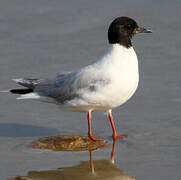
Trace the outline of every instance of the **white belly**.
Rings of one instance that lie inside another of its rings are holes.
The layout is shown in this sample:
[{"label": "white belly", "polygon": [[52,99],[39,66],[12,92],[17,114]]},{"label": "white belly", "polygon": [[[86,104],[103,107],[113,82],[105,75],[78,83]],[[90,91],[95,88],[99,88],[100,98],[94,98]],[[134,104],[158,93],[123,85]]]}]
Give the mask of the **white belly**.
[{"label": "white belly", "polygon": [[110,105],[111,109],[115,108],[121,105],[131,98],[132,96],[135,92],[138,86],[138,81],[139,81],[138,77],[133,80],[135,81],[132,81],[120,84],[120,88],[118,88],[118,89],[113,92],[115,93],[110,94]]},{"label": "white belly", "polygon": [[119,92],[112,94],[106,93],[104,94],[108,96],[97,96],[97,99],[94,101],[92,101],[96,96],[90,100],[86,100],[86,101],[78,99],[75,99],[60,107],[65,111],[72,111],[83,112],[87,112],[90,110],[94,111],[95,112],[106,112],[111,109],[113,109],[123,104],[128,100],[129,100],[136,90],[137,86],[136,84],[129,88],[124,91],[123,90],[123,89]]},{"label": "white belly", "polygon": [[120,79],[120,81],[119,82],[115,82],[98,91],[90,93],[90,92],[85,93],[82,99],[74,99],[69,102],[68,102],[62,106],[63,110],[67,111],[71,111],[86,112],[90,110],[97,112],[106,112],[111,109],[113,109],[121,105],[131,98],[131,97],[135,92],[138,86],[139,76],[138,78],[138,73],[131,78],[131,76],[129,80],[128,78],[126,82]]}]

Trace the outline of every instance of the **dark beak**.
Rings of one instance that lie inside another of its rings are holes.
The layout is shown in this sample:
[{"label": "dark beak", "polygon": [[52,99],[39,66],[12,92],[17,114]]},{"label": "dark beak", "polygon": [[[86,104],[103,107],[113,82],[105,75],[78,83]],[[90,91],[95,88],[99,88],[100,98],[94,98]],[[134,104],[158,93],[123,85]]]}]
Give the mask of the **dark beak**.
[{"label": "dark beak", "polygon": [[135,33],[152,33],[152,31],[148,29],[140,27],[139,27],[135,29]]}]

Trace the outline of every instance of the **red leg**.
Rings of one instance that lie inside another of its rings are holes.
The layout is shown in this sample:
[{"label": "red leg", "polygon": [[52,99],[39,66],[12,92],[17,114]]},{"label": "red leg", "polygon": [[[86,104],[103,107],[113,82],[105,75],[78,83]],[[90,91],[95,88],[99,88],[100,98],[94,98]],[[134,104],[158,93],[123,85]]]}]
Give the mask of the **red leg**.
[{"label": "red leg", "polygon": [[114,125],[113,117],[111,111],[111,109],[108,114],[110,122],[112,127],[113,133],[113,138],[114,140],[118,139],[122,139],[127,137],[127,135],[124,135],[118,136]]},{"label": "red leg", "polygon": [[89,138],[91,138],[93,140],[99,140],[104,141],[104,140],[92,135],[91,130],[91,111],[89,111],[88,114],[88,134]]}]

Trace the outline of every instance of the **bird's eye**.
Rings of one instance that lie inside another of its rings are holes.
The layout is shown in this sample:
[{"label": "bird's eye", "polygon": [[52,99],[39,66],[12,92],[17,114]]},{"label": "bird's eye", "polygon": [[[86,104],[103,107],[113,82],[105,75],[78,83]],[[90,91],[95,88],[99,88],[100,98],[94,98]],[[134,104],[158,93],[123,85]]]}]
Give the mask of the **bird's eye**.
[{"label": "bird's eye", "polygon": [[133,27],[129,24],[127,24],[126,27],[127,29],[131,29]]}]

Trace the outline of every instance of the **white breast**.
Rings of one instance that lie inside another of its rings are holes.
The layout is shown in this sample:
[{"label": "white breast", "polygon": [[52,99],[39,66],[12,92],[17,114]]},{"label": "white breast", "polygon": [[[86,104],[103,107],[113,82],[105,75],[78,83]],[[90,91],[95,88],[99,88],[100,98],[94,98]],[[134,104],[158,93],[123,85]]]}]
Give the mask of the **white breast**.
[{"label": "white breast", "polygon": [[107,55],[106,55],[98,62],[96,63],[100,63],[101,69],[108,74],[111,79],[112,83],[105,89],[102,89],[102,94],[104,94],[104,102],[101,104],[111,109],[116,107],[119,106],[124,103],[133,95],[137,88],[139,79],[138,66],[138,62],[137,57],[133,48],[126,48],[117,44],[114,44],[110,49]]}]

